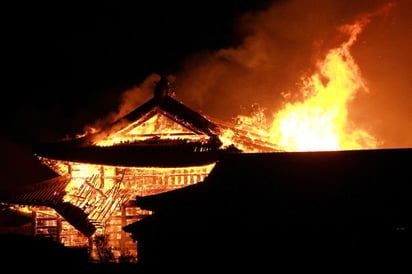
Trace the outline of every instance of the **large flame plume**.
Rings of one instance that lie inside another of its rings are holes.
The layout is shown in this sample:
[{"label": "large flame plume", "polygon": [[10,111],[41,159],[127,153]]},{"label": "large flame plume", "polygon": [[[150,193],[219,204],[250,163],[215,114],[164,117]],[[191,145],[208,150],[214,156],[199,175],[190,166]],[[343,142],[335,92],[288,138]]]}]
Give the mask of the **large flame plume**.
[{"label": "large flame plume", "polygon": [[[250,106],[256,103],[263,108],[268,125],[254,121],[252,125],[255,131],[265,132],[260,135],[288,151],[402,147],[411,147],[411,128],[410,69],[411,18],[407,15],[411,2],[402,0],[390,2],[386,0],[376,1],[352,1],[348,2],[319,0],[315,6],[310,0],[290,1],[276,4],[259,13],[248,14],[239,20],[240,31],[245,36],[237,46],[192,55],[187,59],[177,77],[178,96],[186,103],[214,117],[225,120],[235,117],[235,122],[250,121],[255,112]],[[229,131],[224,134],[225,138],[234,134]]]},{"label": "large flame plume", "polygon": [[[394,10],[394,4],[383,1],[365,4],[348,5],[325,1],[322,10],[327,11],[324,16],[314,19],[313,14],[317,14],[320,8],[312,5],[311,1],[291,1],[283,5],[273,5],[267,10],[257,15],[245,16],[252,33],[246,37],[239,46],[201,54],[189,58],[177,76],[176,87],[178,98],[196,110],[226,121],[235,112],[235,127],[245,132],[253,133],[252,139],[269,143],[281,150],[292,151],[358,149],[378,148],[395,145],[395,141],[388,139],[387,132],[391,132],[397,123],[386,124],[383,129],[383,121],[395,113],[404,112],[407,107],[397,108],[385,115],[373,109],[374,116],[366,119],[377,99],[363,99],[369,96],[383,98],[377,81],[366,81],[361,72],[365,66],[365,61],[360,67],[358,60],[359,56],[353,54],[355,44],[364,46],[366,41],[356,42],[372,19],[382,19],[382,24],[387,24],[392,17],[388,10]],[[132,97],[141,98],[157,75],[151,75],[134,93],[126,92],[120,110],[108,119],[100,119],[100,124],[119,118],[138,105]],[[241,144],[233,130],[225,127],[220,136],[225,146],[233,144],[246,152],[259,152]],[[239,115],[239,107],[245,109],[245,104],[254,105],[255,102],[263,106],[267,113],[254,109],[248,113]],[[101,127],[96,123],[85,132],[94,132]],[[345,37],[345,41],[336,43],[336,34]],[[337,33],[338,22],[350,22],[341,26]],[[355,104],[360,100],[364,100],[361,108]],[[118,142],[125,141],[124,136],[120,136]],[[285,13],[288,17],[274,16]],[[300,100],[291,100],[299,95]],[[106,140],[108,144],[112,144],[112,140]],[[99,146],[104,144],[98,139]],[[403,134],[405,140],[409,134]],[[371,71],[366,71],[369,78]]]},{"label": "large flame plume", "polygon": [[[348,119],[349,105],[359,91],[367,91],[368,88],[363,78],[359,67],[351,54],[350,50],[364,28],[369,22],[370,13],[360,18],[354,23],[340,26],[339,30],[349,37],[337,47],[329,50],[323,60],[318,60],[316,66],[317,70],[309,77],[303,78],[301,88],[299,92],[304,99],[296,103],[286,102],[283,108],[275,114],[272,124],[267,128],[265,116],[259,108],[255,108],[254,112],[249,116],[239,115],[236,119],[235,129],[253,134],[248,134],[250,138],[272,144],[280,150],[289,151],[309,151],[376,148],[379,143],[377,139],[366,131],[359,128]],[[146,121],[143,127],[140,127],[138,132],[134,132],[133,136],[148,134],[161,125],[162,133],[169,137],[166,133],[172,134],[174,129],[173,125],[162,122],[157,118]],[[260,152],[241,143],[231,127],[222,130],[221,137],[224,147],[233,144],[245,152]],[[112,145],[116,143],[132,141],[128,135],[120,131],[110,135],[103,140],[96,140],[95,145]],[[125,131],[134,126],[131,124],[126,127]]]},{"label": "large flame plume", "polygon": [[348,103],[359,90],[368,90],[363,80],[359,68],[351,54],[350,49],[368,20],[362,19],[351,25],[342,25],[341,30],[349,35],[349,39],[336,48],[330,50],[322,61],[317,64],[319,71],[304,81],[301,92],[306,97],[303,102],[291,103],[286,103],[284,109],[276,113],[270,131],[271,141],[288,151],[329,150],[373,148],[377,146],[377,140],[367,132],[351,125],[348,120]]}]

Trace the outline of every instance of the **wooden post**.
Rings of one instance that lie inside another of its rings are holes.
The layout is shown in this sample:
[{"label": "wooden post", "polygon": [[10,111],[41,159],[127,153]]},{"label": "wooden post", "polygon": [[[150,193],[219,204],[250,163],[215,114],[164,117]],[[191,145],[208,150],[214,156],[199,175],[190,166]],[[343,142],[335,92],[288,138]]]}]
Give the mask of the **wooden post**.
[{"label": "wooden post", "polygon": [[62,243],[61,240],[62,223],[62,220],[58,215],[56,221],[56,225],[57,241],[58,243]]},{"label": "wooden post", "polygon": [[[126,232],[122,229],[120,229],[121,235],[120,243],[120,247],[121,255],[123,256],[127,255],[126,252],[127,252],[125,243],[127,238]],[[121,227],[125,227],[127,224],[127,214],[126,207],[122,204],[121,206],[120,204],[121,214]]]},{"label": "wooden post", "polygon": [[32,210],[32,235],[35,236],[37,235],[37,214],[35,210]]}]

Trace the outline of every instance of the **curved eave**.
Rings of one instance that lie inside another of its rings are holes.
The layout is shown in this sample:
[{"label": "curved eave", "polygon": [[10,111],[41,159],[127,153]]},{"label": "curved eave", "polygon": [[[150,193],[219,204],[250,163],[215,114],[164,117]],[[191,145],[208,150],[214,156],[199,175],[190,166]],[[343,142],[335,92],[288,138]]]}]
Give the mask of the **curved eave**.
[{"label": "curved eave", "polygon": [[167,145],[159,146],[153,146],[120,145],[116,146],[102,147],[97,146],[75,147],[45,147],[41,150],[37,150],[36,154],[42,157],[66,161],[121,166],[146,167],[174,167],[199,166],[209,164],[216,162],[223,151],[217,149],[207,148],[195,150],[193,146],[186,145],[174,146]]}]

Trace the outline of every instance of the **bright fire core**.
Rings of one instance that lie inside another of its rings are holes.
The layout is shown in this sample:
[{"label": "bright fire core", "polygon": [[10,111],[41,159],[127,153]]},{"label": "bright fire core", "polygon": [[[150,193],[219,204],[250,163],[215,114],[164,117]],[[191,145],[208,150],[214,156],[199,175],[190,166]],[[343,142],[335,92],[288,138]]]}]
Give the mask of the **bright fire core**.
[{"label": "bright fire core", "polygon": [[349,39],[336,48],[329,51],[324,60],[318,63],[318,71],[309,78],[304,80],[304,84],[301,92],[306,98],[305,102],[287,103],[284,108],[275,115],[270,131],[271,141],[277,144],[286,151],[310,151],[373,148],[378,144],[375,138],[365,131],[356,128],[348,122],[348,103],[361,88],[366,90],[366,86],[361,76],[359,67],[350,53],[350,48],[356,40],[367,20],[361,20],[352,25],[345,25],[340,29],[349,35]]}]

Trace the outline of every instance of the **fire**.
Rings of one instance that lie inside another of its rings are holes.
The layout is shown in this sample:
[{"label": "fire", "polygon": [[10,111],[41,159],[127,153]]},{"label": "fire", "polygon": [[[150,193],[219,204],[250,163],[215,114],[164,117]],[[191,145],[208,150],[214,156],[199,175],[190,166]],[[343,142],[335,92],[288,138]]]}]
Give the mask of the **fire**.
[{"label": "fire", "polygon": [[[239,115],[232,124],[207,118],[219,127],[219,139],[222,144],[220,148],[229,148],[233,146],[242,151],[257,153],[279,151],[310,151],[376,148],[379,142],[366,131],[358,128],[349,121],[349,104],[357,92],[368,89],[361,75],[360,69],[351,54],[350,49],[369,20],[367,16],[350,25],[343,25],[340,30],[349,37],[339,47],[329,50],[324,59],[317,63],[318,71],[309,77],[303,79],[302,87],[299,91],[305,100],[298,102],[287,102],[282,109],[273,115],[273,121],[269,123],[263,109],[256,105],[253,106],[254,112],[249,116]],[[98,233],[113,234],[113,240],[123,237],[120,233],[114,235],[114,227],[124,225],[118,216],[127,215],[127,221],[133,221],[152,212],[134,211],[133,215],[128,215],[126,207],[134,207],[126,204],[137,196],[143,196],[157,194],[202,182],[214,168],[215,163],[196,166],[169,168],[143,167],[131,167],[63,161],[39,157],[41,161],[59,174],[67,178],[63,201],[80,209],[86,214],[89,221],[95,225]],[[150,113],[137,121],[121,120],[117,127],[105,131],[100,128],[88,127],[84,133],[75,138],[91,137],[92,145],[101,148],[113,146],[166,143],[193,142],[205,143],[214,139],[215,130],[210,136],[190,127],[189,122],[180,120],[177,122],[169,115],[159,110],[156,114]],[[119,247],[126,249],[124,241]]]},{"label": "fire", "polygon": [[[110,247],[117,251],[122,250],[128,254],[134,254],[134,259],[137,259],[136,244],[128,237],[123,239],[121,227],[138,220],[144,216],[151,215],[153,212],[130,206],[124,206],[127,202],[135,199],[136,195],[143,196],[156,194],[198,183],[204,180],[214,167],[215,163],[200,166],[171,168],[141,167],[130,167],[94,164],[57,160],[38,157],[41,161],[67,179],[63,201],[81,209],[87,216],[87,220],[97,228],[92,237],[99,235],[107,235]],[[75,246],[84,242],[84,236],[73,232],[74,228],[67,224],[63,240],[73,234],[73,240],[64,244]],[[97,246],[93,245],[90,256],[97,260],[96,250]],[[119,217],[127,214],[123,223]],[[115,258],[119,258],[121,254],[116,254]]]},{"label": "fire", "polygon": [[[244,152],[293,151],[311,151],[361,149],[376,148],[379,144],[376,138],[366,131],[357,127],[348,117],[349,111],[348,106],[358,92],[369,90],[362,77],[360,69],[350,51],[358,36],[369,21],[369,17],[376,13],[361,17],[356,23],[341,26],[339,30],[349,37],[339,47],[329,50],[324,59],[317,62],[317,73],[302,79],[302,87],[299,92],[305,100],[298,102],[287,102],[281,110],[274,114],[272,123],[268,124],[262,109],[254,107],[254,112],[249,116],[239,115],[231,125],[220,121],[216,122],[220,128],[219,138],[222,143],[221,149],[233,145]],[[181,124],[174,123],[165,116],[159,113],[141,123],[137,122],[132,122],[121,129],[104,136],[95,133],[93,143],[97,146],[110,146],[144,141],[181,140],[207,142],[208,136],[195,133]]]},{"label": "fire", "polygon": [[221,128],[221,133],[219,137],[222,142],[222,147],[226,147],[233,145],[245,153],[252,153],[273,152],[281,150],[277,144],[271,143],[265,114],[264,113],[264,109],[256,105],[253,105],[254,110],[252,114],[248,116],[242,115],[238,115],[234,121],[234,125],[225,125],[222,121],[216,122]]},{"label": "fire", "polygon": [[137,122],[133,122],[129,124],[124,128],[109,135],[104,137],[97,135],[94,139],[94,144],[98,146],[109,146],[127,143],[131,143],[155,138],[159,140],[177,140],[181,139],[200,140],[208,137],[207,136],[195,134],[187,128],[172,121],[163,115],[161,114],[157,114],[142,123]]},{"label": "fire", "polygon": [[303,87],[300,91],[306,100],[302,102],[284,104],[284,108],[274,115],[274,120],[270,128],[269,134],[272,142],[277,144],[285,150],[290,151],[310,151],[373,148],[377,146],[377,140],[366,131],[354,128],[348,120],[348,104],[359,90],[367,90],[367,86],[362,78],[359,68],[349,50],[368,21],[367,19],[362,19],[351,25],[344,25],[340,30],[349,35],[349,39],[341,44],[338,48],[331,49],[323,60],[317,64],[319,71],[303,81]]}]

